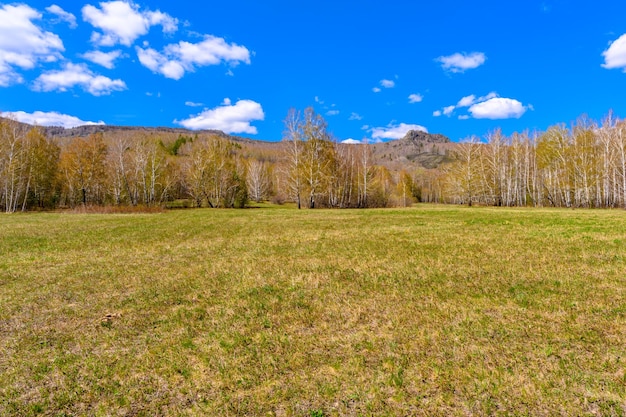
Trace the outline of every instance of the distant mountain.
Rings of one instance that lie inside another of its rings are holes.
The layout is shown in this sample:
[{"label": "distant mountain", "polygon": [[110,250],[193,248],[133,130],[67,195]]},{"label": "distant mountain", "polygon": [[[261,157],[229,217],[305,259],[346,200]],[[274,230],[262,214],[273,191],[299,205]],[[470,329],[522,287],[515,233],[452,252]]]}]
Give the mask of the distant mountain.
[{"label": "distant mountain", "polygon": [[85,125],[72,128],[66,128],[58,126],[41,127],[49,137],[57,137],[61,138],[72,137],[83,137],[100,132],[104,133],[127,132],[142,132],[158,134],[158,133],[175,134],[179,134],[187,136],[191,136],[204,134],[215,135],[233,139],[237,141],[248,140],[244,138],[229,135],[219,130],[202,130],[194,131],[182,128],[158,127],[145,127],[127,126],[105,125]]},{"label": "distant mountain", "polygon": [[444,163],[451,161],[451,151],[455,148],[456,144],[451,142],[449,138],[443,135],[426,133],[421,131],[411,130],[401,139],[381,143],[371,144],[376,161],[381,164],[395,170],[404,167],[409,167],[414,168],[421,167],[430,169],[435,168]]},{"label": "distant mountain", "polygon": [[[136,132],[143,132],[157,134],[161,133],[170,134],[179,134],[187,136],[192,136],[205,134],[212,135],[216,135],[234,140],[238,142],[246,141],[250,141],[250,139],[229,135],[219,130],[200,130],[194,131],[183,128],[157,127],[129,126],[103,125],[93,124],[95,125],[84,125],[71,128],[65,128],[61,126],[39,126],[49,138],[62,138],[85,137],[95,133]],[[31,125],[11,120],[14,122],[26,128],[34,127]],[[0,121],[8,119],[0,117]]]},{"label": "distant mountain", "polygon": [[400,141],[407,141],[415,143],[413,144],[428,143],[450,143],[450,139],[442,134],[432,134],[421,131],[415,130],[410,130]]},{"label": "distant mountain", "polygon": [[[401,139],[380,143],[352,145],[347,146],[368,146],[372,148],[375,163],[383,165],[392,170],[399,170],[403,168],[436,168],[442,164],[450,161],[450,151],[454,149],[456,145],[446,136],[439,134],[432,134],[415,130],[411,130]],[[158,127],[146,127],[103,125],[84,125],[72,128],[66,128],[58,126],[41,127],[47,136],[61,140],[76,137],[85,137],[91,134],[100,132],[110,135],[121,133],[144,132],[150,134],[160,134],[171,137],[175,135],[193,136],[200,135],[217,135],[228,139],[245,146],[246,154],[263,159],[276,160],[279,156],[282,145],[278,142],[272,142],[230,135],[218,130],[202,130],[194,131],[182,128]],[[27,129],[30,125],[17,122]]]}]

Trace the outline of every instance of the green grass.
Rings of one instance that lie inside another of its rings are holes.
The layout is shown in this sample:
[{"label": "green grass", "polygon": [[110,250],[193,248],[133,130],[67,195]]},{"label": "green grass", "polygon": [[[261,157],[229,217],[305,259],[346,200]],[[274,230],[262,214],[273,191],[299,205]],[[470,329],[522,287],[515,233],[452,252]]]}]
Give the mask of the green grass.
[{"label": "green grass", "polygon": [[607,211],[469,208],[449,206],[421,206],[403,210],[297,210],[272,207],[246,210],[179,210],[153,214],[72,214],[52,213],[0,216],[0,416],[53,416],[258,415],[262,416],[405,415],[626,415],[626,211]]}]

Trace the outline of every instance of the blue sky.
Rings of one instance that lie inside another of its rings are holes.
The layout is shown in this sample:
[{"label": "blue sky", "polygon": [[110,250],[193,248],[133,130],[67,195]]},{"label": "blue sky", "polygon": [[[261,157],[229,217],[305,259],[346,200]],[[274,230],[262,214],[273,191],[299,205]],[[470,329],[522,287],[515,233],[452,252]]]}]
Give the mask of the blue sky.
[{"label": "blue sky", "polygon": [[264,140],[280,140],[288,109],[311,106],[327,120],[329,128],[338,140],[394,140],[411,128],[445,134],[454,141],[500,128],[507,134],[528,129],[541,131],[556,123],[570,123],[583,114],[599,121],[611,108],[617,117],[626,117],[626,1],[515,0],[507,1],[326,1],[307,2],[279,1],[178,2],[146,1],[77,2],[73,1],[0,3],[0,112],[22,121],[69,126],[87,123],[140,126],[159,126],[220,129],[228,133]]}]

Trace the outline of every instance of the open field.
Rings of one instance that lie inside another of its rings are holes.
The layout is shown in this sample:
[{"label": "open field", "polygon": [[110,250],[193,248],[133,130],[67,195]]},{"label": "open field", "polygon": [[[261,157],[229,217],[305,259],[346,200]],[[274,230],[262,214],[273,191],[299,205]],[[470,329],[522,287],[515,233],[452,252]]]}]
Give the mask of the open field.
[{"label": "open field", "polygon": [[297,210],[282,208],[239,210],[186,210],[147,214],[50,214],[0,215],[0,416],[209,415],[314,416],[353,415],[626,415],[626,211],[470,208],[449,206],[421,206],[402,210]]}]

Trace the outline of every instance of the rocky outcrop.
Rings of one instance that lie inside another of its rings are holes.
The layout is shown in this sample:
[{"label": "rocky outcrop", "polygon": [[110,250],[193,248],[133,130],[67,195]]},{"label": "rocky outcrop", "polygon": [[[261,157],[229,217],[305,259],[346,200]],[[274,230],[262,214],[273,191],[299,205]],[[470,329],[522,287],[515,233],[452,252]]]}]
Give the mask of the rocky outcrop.
[{"label": "rocky outcrop", "polygon": [[434,134],[426,133],[422,131],[415,130],[411,130],[400,140],[405,141],[409,141],[415,143],[449,143],[450,139],[444,135],[438,134]]}]

